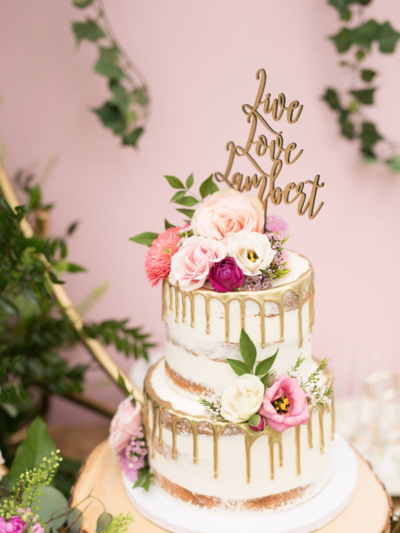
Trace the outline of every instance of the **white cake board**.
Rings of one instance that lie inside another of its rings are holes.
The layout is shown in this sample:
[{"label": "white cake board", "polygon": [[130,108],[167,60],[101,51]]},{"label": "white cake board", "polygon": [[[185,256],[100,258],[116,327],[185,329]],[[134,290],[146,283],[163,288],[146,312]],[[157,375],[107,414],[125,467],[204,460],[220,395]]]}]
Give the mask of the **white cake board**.
[{"label": "white cake board", "polygon": [[178,503],[166,495],[153,483],[149,491],[140,488],[132,489],[132,483],[124,475],[123,480],[129,499],[141,514],[159,526],[173,533],[242,533],[248,529],[260,533],[309,533],[321,528],[341,513],[351,500],[356,487],[358,476],[357,460],[354,451],[344,438],[336,434],[332,449],[333,457],[333,470],[331,478],[325,488],[316,496],[310,500],[290,510],[278,512],[263,517],[230,519],[226,517],[213,516]]}]

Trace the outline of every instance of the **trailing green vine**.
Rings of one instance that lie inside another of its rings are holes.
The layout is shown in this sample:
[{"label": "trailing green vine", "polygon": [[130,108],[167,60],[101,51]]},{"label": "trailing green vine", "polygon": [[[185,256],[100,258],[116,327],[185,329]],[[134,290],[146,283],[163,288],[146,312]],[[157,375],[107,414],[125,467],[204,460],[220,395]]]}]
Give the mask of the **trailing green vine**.
[{"label": "trailing green vine", "polygon": [[143,76],[119,44],[108,20],[102,0],[73,0],[73,4],[83,12],[84,20],[72,22],[72,28],[78,45],[84,40],[91,42],[98,48],[99,56],[94,66],[94,71],[107,78],[111,97],[100,107],[93,109],[104,126],[112,130],[114,134],[120,137],[123,145],[136,147],[139,139],[142,134],[149,115],[149,101],[147,85]]},{"label": "trailing green vine", "polygon": [[[340,65],[349,73],[350,85],[348,90],[341,95],[335,88],[328,88],[323,98],[337,115],[342,135],[350,140],[358,140],[361,154],[363,161],[367,163],[384,163],[394,173],[400,173],[400,147],[398,143],[384,136],[365,113],[366,106],[373,106],[376,89],[373,85],[378,73],[364,65],[371,52],[372,45],[376,42],[381,53],[393,53],[400,38],[400,33],[393,28],[389,22],[380,23],[373,19],[364,20],[364,9],[372,0],[329,0],[329,4],[337,9],[341,19],[346,24],[337,34],[329,37],[334,43],[339,54],[350,52],[348,59],[340,61]],[[356,19],[356,24],[348,25]]]}]

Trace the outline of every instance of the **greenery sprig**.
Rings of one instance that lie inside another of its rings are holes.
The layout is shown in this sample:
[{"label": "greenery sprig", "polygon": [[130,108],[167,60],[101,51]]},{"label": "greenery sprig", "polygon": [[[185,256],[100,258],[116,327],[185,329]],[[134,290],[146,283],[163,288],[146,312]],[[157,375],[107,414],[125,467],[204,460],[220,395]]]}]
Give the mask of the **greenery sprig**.
[{"label": "greenery sprig", "polygon": [[[336,47],[337,53],[342,54],[349,51],[354,55],[345,61],[340,61],[340,65],[349,73],[350,81],[350,88],[343,94],[331,87],[327,89],[323,98],[332,110],[336,112],[341,132],[343,136],[350,140],[358,140],[363,161],[367,163],[383,162],[393,173],[400,173],[400,148],[399,143],[389,139],[381,133],[375,123],[368,118],[365,113],[366,106],[370,106],[374,104],[376,88],[371,84],[376,81],[377,72],[365,66],[364,62],[369,56],[373,44],[377,43],[381,53],[393,53],[400,38],[400,33],[393,28],[389,22],[379,23],[373,19],[363,22],[364,7],[372,2],[370,0],[329,0],[329,4],[335,7],[338,11],[342,20],[346,23],[358,15],[358,22],[356,26],[350,27],[346,24],[337,34],[330,37]],[[379,141],[383,146],[382,155],[378,155],[376,148]]]},{"label": "greenery sprig", "polygon": [[243,328],[242,327],[239,343],[240,350],[243,361],[228,358],[227,361],[235,373],[239,376],[246,374],[253,374],[260,378],[265,388],[271,386],[275,378],[275,373],[271,370],[279,351],[279,348],[274,355],[262,361],[254,368],[256,360],[257,352],[255,345]]},{"label": "greenery sprig", "polygon": [[[194,193],[192,189],[194,182],[193,172],[187,179],[185,184],[177,177],[168,175],[164,176],[172,188],[178,190],[171,199],[171,202],[183,207],[176,208],[178,212],[188,217],[184,222],[189,223],[194,214],[195,210],[188,208],[193,207],[204,200],[208,196],[219,190],[213,179],[213,173],[200,185],[199,192],[199,196]],[[130,238],[131,241],[148,246],[151,246],[152,242],[160,235],[158,233],[150,232],[145,232]],[[172,227],[176,227],[165,219],[165,228],[166,230]]]},{"label": "greenery sprig", "polygon": [[150,467],[147,463],[145,466],[138,471],[138,478],[133,487],[134,488],[140,487],[147,491],[149,490],[151,484],[151,480],[155,477],[150,471]]},{"label": "greenery sprig", "polygon": [[107,78],[111,97],[100,107],[93,109],[103,125],[121,138],[123,145],[136,147],[139,139],[144,131],[144,127],[147,121],[149,112],[149,101],[147,83],[141,73],[120,45],[110,25],[102,0],[73,0],[73,4],[84,12],[84,20],[72,22],[72,28],[78,45],[85,40],[95,44],[98,50],[99,56],[94,68],[95,72]]}]

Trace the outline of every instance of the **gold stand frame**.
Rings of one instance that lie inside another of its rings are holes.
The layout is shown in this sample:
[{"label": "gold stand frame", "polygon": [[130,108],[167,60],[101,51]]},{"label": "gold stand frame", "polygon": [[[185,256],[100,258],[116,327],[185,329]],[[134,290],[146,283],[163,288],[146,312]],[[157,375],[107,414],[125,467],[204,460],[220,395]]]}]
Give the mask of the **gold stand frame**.
[{"label": "gold stand frame", "polygon": [[[118,376],[123,378],[128,389],[139,402],[143,404],[143,393],[138,389],[134,385],[129,378],[119,367],[109,354],[105,348],[98,340],[90,338],[83,332],[83,320],[76,309],[63,286],[58,284],[51,284],[55,297],[71,321],[82,343],[90,353],[99,363],[114,382],[118,385]],[[108,405],[95,399],[91,398],[84,394],[75,394],[65,397],[108,416],[112,416],[115,409]],[[0,193],[13,209],[20,204],[2,163],[0,160]],[[28,221],[25,218],[21,223],[21,228],[24,234],[28,238],[34,235],[34,231]],[[46,259],[43,256],[42,260],[46,263]]]}]

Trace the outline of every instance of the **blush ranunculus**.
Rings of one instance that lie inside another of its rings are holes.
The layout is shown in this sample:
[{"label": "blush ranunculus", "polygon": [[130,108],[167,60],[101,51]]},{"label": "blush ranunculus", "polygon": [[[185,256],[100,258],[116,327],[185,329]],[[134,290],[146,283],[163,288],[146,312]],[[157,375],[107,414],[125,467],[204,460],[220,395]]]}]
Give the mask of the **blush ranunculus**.
[{"label": "blush ranunculus", "polygon": [[171,258],[179,249],[180,237],[176,234],[184,228],[182,227],[177,227],[173,228],[169,228],[158,236],[152,243],[146,255],[144,268],[148,279],[152,286],[156,286],[162,279],[169,276],[171,268]]},{"label": "blush ranunculus", "polygon": [[119,404],[117,411],[112,420],[110,430],[109,443],[115,454],[119,454],[129,443],[132,437],[141,425],[141,420],[142,416],[140,403],[136,401],[136,405],[133,406],[132,397],[128,397]]},{"label": "blush ranunculus", "polygon": [[276,430],[281,433],[291,427],[299,425],[306,425],[309,418],[310,417],[306,394],[299,384],[296,378],[284,376],[277,376],[272,386],[266,389],[263,402],[258,413],[266,418],[266,422],[271,428]]},{"label": "blush ranunculus", "polygon": [[172,284],[179,283],[180,288],[185,291],[191,291],[202,287],[208,277],[211,266],[215,263],[219,262],[226,257],[226,249],[224,244],[213,239],[203,237],[193,236],[186,239],[180,249],[172,258],[170,280]]},{"label": "blush ranunculus", "polygon": [[196,235],[209,235],[219,241],[226,242],[227,237],[232,233],[247,232],[257,232],[262,233],[264,226],[264,209],[262,203],[258,198],[251,196],[247,196],[231,188],[215,192],[210,198],[197,208],[191,222],[191,227]]},{"label": "blush ranunculus", "polygon": [[220,262],[213,265],[209,272],[209,280],[214,289],[219,292],[226,292],[237,289],[242,286],[245,280],[245,276],[242,270],[238,266],[233,258],[225,258]]}]

